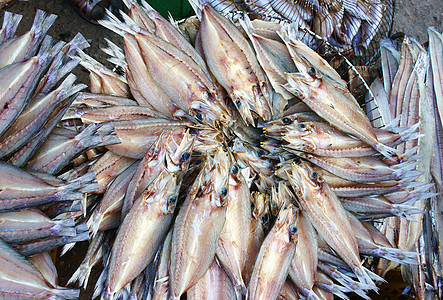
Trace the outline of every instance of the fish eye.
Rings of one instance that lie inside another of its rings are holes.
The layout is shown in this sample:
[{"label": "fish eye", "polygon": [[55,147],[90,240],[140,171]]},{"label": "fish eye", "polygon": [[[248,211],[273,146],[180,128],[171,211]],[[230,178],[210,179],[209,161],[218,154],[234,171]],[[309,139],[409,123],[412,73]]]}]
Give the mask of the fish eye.
[{"label": "fish eye", "polygon": [[310,175],[310,178],[313,180],[315,180],[318,176],[316,172],[312,172]]},{"label": "fish eye", "polygon": [[172,196],[168,199],[168,203],[172,205],[175,205],[177,200],[177,197],[176,196]]},{"label": "fish eye", "polygon": [[202,113],[198,112],[196,115],[196,119],[200,121],[204,120],[203,119],[203,117]]},{"label": "fish eye", "polygon": [[316,72],[315,68],[312,67],[307,70],[309,71],[307,71],[310,76],[312,76],[316,74]]},{"label": "fish eye", "polygon": [[290,225],[289,230],[291,234],[296,234],[298,230],[296,226],[294,225]]},{"label": "fish eye", "polygon": [[198,166],[199,165],[203,162],[201,159],[198,159],[193,162],[194,164],[194,165]]},{"label": "fish eye", "polygon": [[189,159],[191,156],[189,152],[184,152],[181,156],[181,160],[184,162],[188,160],[189,160]]},{"label": "fish eye", "polygon": [[282,120],[282,124],[284,125],[288,125],[290,123],[290,119],[288,117],[284,117]]},{"label": "fish eye", "polygon": [[303,130],[306,128],[306,125],[302,123],[300,123],[299,126],[300,129]]},{"label": "fish eye", "polygon": [[267,223],[269,221],[269,217],[268,214],[264,214],[262,217],[262,221],[263,223]]},{"label": "fish eye", "polygon": [[239,170],[237,166],[236,165],[232,165],[234,166],[231,166],[230,170],[233,175],[234,173],[234,175],[238,173]]},{"label": "fish eye", "polygon": [[241,108],[242,104],[240,100],[236,100],[235,105],[238,107],[236,108]]},{"label": "fish eye", "polygon": [[223,198],[227,196],[228,194],[228,189],[226,188],[222,188],[221,193],[221,195]]},{"label": "fish eye", "polygon": [[257,156],[260,157],[264,156],[265,155],[265,151],[262,149],[258,149],[257,152]]},{"label": "fish eye", "polygon": [[199,130],[195,128],[190,128],[189,131],[190,134],[194,135],[198,134]]}]

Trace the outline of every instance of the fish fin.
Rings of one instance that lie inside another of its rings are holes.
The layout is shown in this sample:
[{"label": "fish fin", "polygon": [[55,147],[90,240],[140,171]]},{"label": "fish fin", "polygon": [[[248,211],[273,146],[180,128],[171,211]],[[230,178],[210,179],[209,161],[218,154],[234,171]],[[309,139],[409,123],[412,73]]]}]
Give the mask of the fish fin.
[{"label": "fish fin", "polygon": [[374,149],[381,153],[383,156],[389,159],[396,161],[399,159],[398,155],[398,151],[395,149],[378,142],[379,143],[377,143],[373,145]]},{"label": "fish fin", "polygon": [[124,70],[126,68],[127,64],[125,56],[124,51],[110,40],[106,38],[105,39],[106,43],[107,41],[108,47],[100,49],[111,57],[110,58],[106,59],[113,64],[120,67]]},{"label": "fish fin", "polygon": [[98,124],[97,128],[97,132],[101,141],[101,142],[98,146],[103,146],[115,144],[120,144],[121,142],[118,136],[114,133],[113,132],[114,128],[114,124],[111,122],[104,122],[106,123],[102,123]]},{"label": "fish fin", "polygon": [[99,277],[96,282],[94,289],[94,292],[92,298],[93,300],[101,295],[103,296],[104,294],[103,292],[105,288],[105,283],[107,279],[107,273],[108,269],[106,266],[102,271]]},{"label": "fish fin", "polygon": [[0,36],[0,43],[4,42],[5,41],[14,36],[16,31],[23,16],[23,15],[11,13],[11,12],[6,11],[3,16],[2,32],[4,32],[3,36]]},{"label": "fish fin", "polygon": [[61,299],[77,299],[79,298],[80,290],[78,289],[74,289],[62,287],[58,287],[58,288],[53,290],[53,291],[58,297],[56,298]]},{"label": "fish fin", "polygon": [[34,43],[24,58],[28,58],[34,56],[49,29],[53,24],[57,18],[57,15],[51,14],[48,16],[46,12],[38,9],[35,15],[33,24],[30,30],[34,32],[34,37],[32,43]]},{"label": "fish fin", "polygon": [[366,271],[362,266],[355,266],[354,268],[353,266],[353,271],[360,283],[364,284],[364,285],[368,286],[369,289],[372,289],[376,291],[379,289],[377,287]]},{"label": "fish fin", "polygon": [[74,219],[70,218],[71,219],[64,219],[55,221],[55,223],[58,223],[54,226],[58,227],[56,229],[58,233],[56,233],[60,236],[73,236],[77,235],[77,233],[75,227],[75,223]]},{"label": "fish fin", "polygon": [[86,232],[84,228],[87,225],[84,223],[77,226],[76,225],[77,235],[75,236],[69,237],[67,240],[67,244],[64,245],[60,255],[62,256],[74,247],[77,242],[79,242],[89,240],[89,233],[86,227]]}]

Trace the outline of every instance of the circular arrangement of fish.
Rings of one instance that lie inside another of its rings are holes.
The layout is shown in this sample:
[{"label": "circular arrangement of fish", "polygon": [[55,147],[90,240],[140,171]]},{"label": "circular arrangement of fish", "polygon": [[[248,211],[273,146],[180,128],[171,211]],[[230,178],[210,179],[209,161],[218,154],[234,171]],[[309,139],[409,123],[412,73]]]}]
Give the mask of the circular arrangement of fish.
[{"label": "circular arrangement of fish", "polygon": [[[252,20],[244,16],[237,27],[204,1],[192,1],[199,18],[179,25],[167,21],[145,2],[125,1],[130,14],[121,14],[121,20],[112,15],[99,23],[122,36],[123,50],[110,42],[105,50],[116,69],[108,69],[81,50],[89,45],[80,34],[68,43],[55,41],[45,34],[56,18],[38,10],[30,32],[14,37],[21,16],[5,13],[0,36],[0,83],[7,87],[0,95],[0,298],[43,299],[78,299],[80,290],[58,287],[57,272],[47,251],[63,246],[66,253],[77,241],[90,240],[85,258],[69,282],[87,287],[92,267],[101,264],[104,270],[95,283],[95,297],[106,299],[211,299],[332,299],[334,295],[345,299],[353,292],[366,299],[388,271],[399,265],[420,298],[426,289],[439,294],[438,264],[443,222],[439,219],[441,175],[440,149],[435,148],[442,132],[437,102],[441,99],[442,34],[431,28],[428,53],[414,38],[406,37],[400,52],[395,44],[385,40],[381,46],[383,78],[373,82],[364,111],[338,73],[322,58],[297,38],[298,24],[275,27],[274,23]],[[70,72],[79,63],[90,71],[90,92],[78,92],[84,88]],[[425,254],[419,246],[430,242],[434,243]],[[428,198],[434,208],[423,215]],[[422,264],[427,259],[427,287]]]}]

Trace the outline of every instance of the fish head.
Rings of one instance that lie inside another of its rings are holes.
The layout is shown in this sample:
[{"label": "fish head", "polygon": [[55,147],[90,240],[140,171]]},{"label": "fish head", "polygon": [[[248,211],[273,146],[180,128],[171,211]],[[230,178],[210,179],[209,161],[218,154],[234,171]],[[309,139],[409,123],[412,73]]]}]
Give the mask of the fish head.
[{"label": "fish head", "polygon": [[265,227],[269,229],[271,219],[270,208],[270,196],[267,194],[255,191],[251,193],[251,201],[252,215],[256,220],[260,220]]},{"label": "fish head", "polygon": [[164,145],[166,152],[165,160],[167,168],[170,172],[174,172],[185,171],[188,169],[194,144],[195,137],[189,133],[190,129],[186,129],[186,131],[182,134],[175,135],[170,132],[164,142]]},{"label": "fish head", "polygon": [[274,227],[285,240],[287,243],[296,242],[298,238],[298,229],[299,217],[298,210],[293,204],[289,204],[288,206],[281,209],[275,222]]},{"label": "fish head", "polygon": [[143,203],[149,204],[158,203],[162,208],[162,212],[165,214],[170,214],[174,212],[177,200],[179,190],[180,186],[178,182],[177,176],[171,173],[167,170],[163,170],[141,195]]},{"label": "fish head", "polygon": [[242,90],[234,90],[232,93],[232,99],[235,106],[246,124],[255,125],[253,113],[251,109],[252,104],[253,106],[254,100],[253,102],[253,97],[244,91]]},{"label": "fish head", "polygon": [[315,86],[314,83],[317,80],[312,80],[312,78],[299,73],[286,73],[286,76],[288,83],[285,85],[283,87],[295,96],[303,101],[305,99],[309,99],[311,95],[311,88]]},{"label": "fish head", "polygon": [[232,114],[229,109],[225,104],[223,100],[218,97],[214,97],[212,93],[206,92],[200,98],[193,100],[189,113],[195,119],[203,124],[206,124],[214,128],[217,128],[219,123],[229,127],[232,125],[233,121]]},{"label": "fish head", "polygon": [[254,173],[260,173],[271,176],[273,172],[273,166],[270,160],[267,156],[267,151],[260,147],[256,147],[243,142],[238,139],[236,139],[232,148],[234,154],[237,160],[241,162],[245,167],[250,167]]},{"label": "fish head", "polygon": [[316,149],[316,143],[311,139],[317,132],[315,124],[312,122],[299,122],[301,123],[292,124],[292,126],[288,126],[287,132],[282,139],[286,141],[290,144],[286,147],[293,149],[301,151],[311,152]]},{"label": "fish head", "polygon": [[226,205],[227,203],[229,187],[229,180],[231,165],[231,159],[227,154],[222,147],[219,147],[215,153],[214,157],[212,161],[213,165],[212,177],[213,189],[213,200],[215,205],[221,207]]},{"label": "fish head", "polygon": [[315,170],[310,167],[307,163],[303,161],[299,158],[295,158],[291,165],[292,169],[288,177],[291,184],[297,196],[298,197],[305,198],[314,191],[318,190],[323,185],[324,181]]},{"label": "fish head", "polygon": [[222,132],[214,128],[208,127],[201,125],[194,124],[190,131],[189,131],[191,135],[195,136],[195,140],[194,151],[198,151],[202,153],[214,153],[217,148],[222,144],[223,140]]}]

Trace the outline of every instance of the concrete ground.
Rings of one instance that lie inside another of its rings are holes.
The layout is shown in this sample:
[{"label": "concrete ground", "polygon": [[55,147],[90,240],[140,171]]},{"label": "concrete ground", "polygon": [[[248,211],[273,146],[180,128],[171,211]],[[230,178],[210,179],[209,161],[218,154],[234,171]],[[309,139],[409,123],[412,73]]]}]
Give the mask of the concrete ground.
[{"label": "concrete ground", "polygon": [[[88,23],[77,14],[68,0],[32,0],[28,1],[14,1],[5,9],[15,13],[19,13],[24,16],[19,28],[19,32],[23,32],[30,29],[36,9],[41,9],[59,16],[56,22],[49,31],[49,35],[60,40],[69,41],[77,32],[81,32],[87,39],[91,46],[85,51],[101,62],[105,62],[106,56],[99,49],[105,45],[104,38],[108,38],[114,41],[116,44],[121,46],[121,40],[117,35],[102,27]],[[443,0],[427,0],[423,1],[411,0],[395,0],[394,19],[392,33],[401,32],[415,36],[423,43],[427,41],[427,27],[431,26],[435,26],[442,30]],[[65,285],[68,279],[82,260],[86,251],[87,243],[82,243],[65,256],[57,261],[61,285]],[[83,68],[78,67],[75,72],[81,82],[88,83],[88,74]],[[82,293],[81,299],[91,299],[92,286],[87,291]],[[97,274],[93,274],[96,279]]]}]

